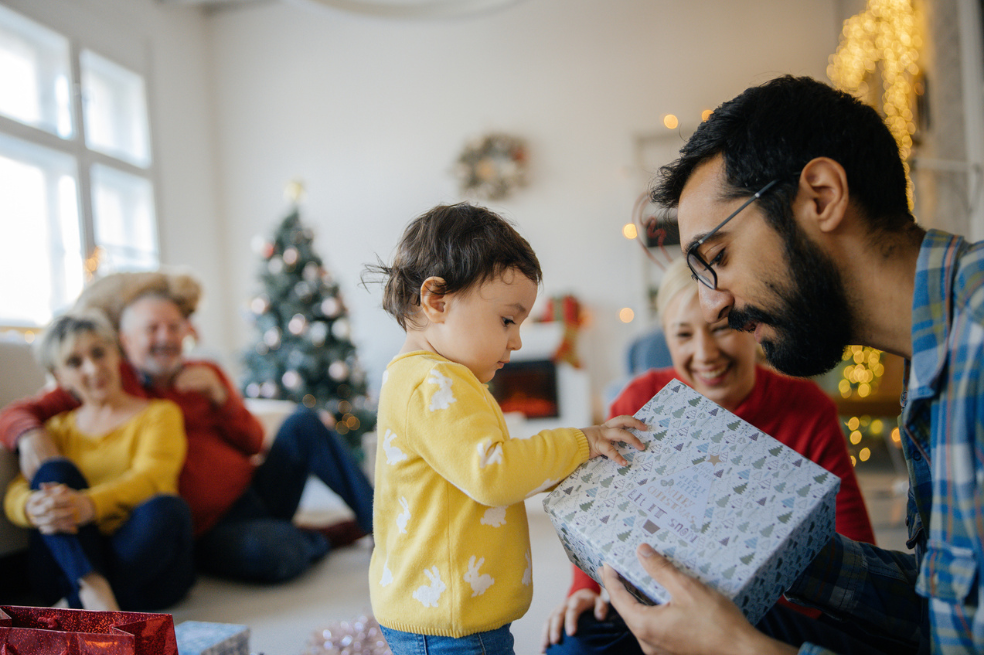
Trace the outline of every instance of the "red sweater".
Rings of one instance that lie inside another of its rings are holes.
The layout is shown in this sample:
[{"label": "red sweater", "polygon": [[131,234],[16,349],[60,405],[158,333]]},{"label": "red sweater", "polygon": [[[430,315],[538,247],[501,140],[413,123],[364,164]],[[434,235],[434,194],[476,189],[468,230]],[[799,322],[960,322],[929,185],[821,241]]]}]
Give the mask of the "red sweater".
[{"label": "red sweater", "polygon": [[[814,382],[784,376],[757,365],[755,386],[747,398],[732,413],[839,477],[841,484],[836,500],[836,531],[856,541],[875,544],[875,537],[851,461],[834,402]],[[671,380],[680,379],[673,368],[647,371],[633,379],[611,405],[610,416],[633,415]],[[586,587],[600,593],[599,584],[574,565],[574,579],[568,595]]]},{"label": "red sweater", "polygon": [[[260,422],[248,412],[240,396],[220,369],[213,363],[205,361],[188,361],[187,365],[206,365],[216,372],[227,389],[228,399],[222,407],[215,407],[205,395],[195,392],[178,392],[171,388],[159,389],[143,385],[134,369],[127,363],[120,364],[124,391],[139,397],[168,399],[176,403],[183,413],[188,445],[186,459],[179,480],[179,493],[188,503],[192,512],[196,536],[203,533],[215,524],[250,485],[255,467],[250,458],[261,451],[263,440],[263,428]],[[0,442],[13,451],[16,447],[17,439],[28,430],[40,427],[51,417],[79,406],[79,401],[63,389],[57,388],[41,395],[12,403],[0,411]]]}]

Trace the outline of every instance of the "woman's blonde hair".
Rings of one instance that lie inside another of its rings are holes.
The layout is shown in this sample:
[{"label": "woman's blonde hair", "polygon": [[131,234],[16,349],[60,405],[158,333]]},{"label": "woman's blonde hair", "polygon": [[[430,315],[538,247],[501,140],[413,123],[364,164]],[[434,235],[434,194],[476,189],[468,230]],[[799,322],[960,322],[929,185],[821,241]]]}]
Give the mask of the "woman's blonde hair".
[{"label": "woman's blonde hair", "polygon": [[657,314],[661,322],[665,320],[665,313],[671,301],[680,294],[686,294],[685,301],[696,295],[698,282],[693,279],[691,271],[685,260],[681,258],[676,260],[665,270],[659,286],[656,301]]},{"label": "woman's blonde hair", "polygon": [[67,349],[73,345],[78,337],[83,334],[92,334],[114,348],[119,348],[116,333],[103,313],[95,310],[90,310],[65,314],[53,320],[35,343],[34,348],[36,358],[40,365],[50,373],[54,373],[55,368],[61,364]]}]

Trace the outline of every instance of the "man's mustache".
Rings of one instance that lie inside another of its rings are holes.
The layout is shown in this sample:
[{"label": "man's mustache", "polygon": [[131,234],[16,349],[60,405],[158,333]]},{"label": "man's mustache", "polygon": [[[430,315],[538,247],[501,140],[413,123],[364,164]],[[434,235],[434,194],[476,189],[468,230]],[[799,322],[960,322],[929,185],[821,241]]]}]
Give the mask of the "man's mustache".
[{"label": "man's mustache", "polygon": [[763,324],[777,326],[779,322],[776,316],[763,310],[753,307],[747,307],[742,309],[738,309],[732,308],[728,315],[728,323],[730,328],[737,331],[743,331],[748,332],[754,330],[754,325]]},{"label": "man's mustache", "polygon": [[158,346],[154,346],[150,348],[150,353],[153,355],[165,355],[172,356],[181,354],[181,347],[178,345],[162,345]]}]

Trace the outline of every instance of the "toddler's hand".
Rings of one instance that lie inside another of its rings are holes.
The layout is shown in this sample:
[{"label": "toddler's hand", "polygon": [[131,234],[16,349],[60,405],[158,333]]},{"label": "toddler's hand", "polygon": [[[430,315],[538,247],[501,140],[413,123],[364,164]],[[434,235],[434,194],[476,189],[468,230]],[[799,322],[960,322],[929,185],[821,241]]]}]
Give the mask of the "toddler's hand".
[{"label": "toddler's hand", "polygon": [[637,418],[630,416],[625,415],[615,417],[598,426],[581,428],[589,443],[589,458],[604,456],[612,459],[622,466],[629,464],[615,447],[614,443],[623,442],[633,446],[640,451],[645,449],[644,444],[633,434],[624,428],[634,428],[641,431],[648,431],[648,426]]}]

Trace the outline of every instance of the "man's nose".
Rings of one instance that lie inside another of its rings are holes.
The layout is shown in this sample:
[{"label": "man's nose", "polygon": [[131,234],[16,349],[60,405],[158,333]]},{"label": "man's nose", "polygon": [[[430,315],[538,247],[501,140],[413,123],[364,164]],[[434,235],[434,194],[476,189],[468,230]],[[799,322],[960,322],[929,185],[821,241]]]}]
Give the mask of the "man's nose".
[{"label": "man's nose", "polygon": [[704,318],[707,323],[714,324],[728,316],[734,304],[734,297],[728,292],[717,289],[713,290],[702,284],[698,284],[698,290],[699,300]]}]

